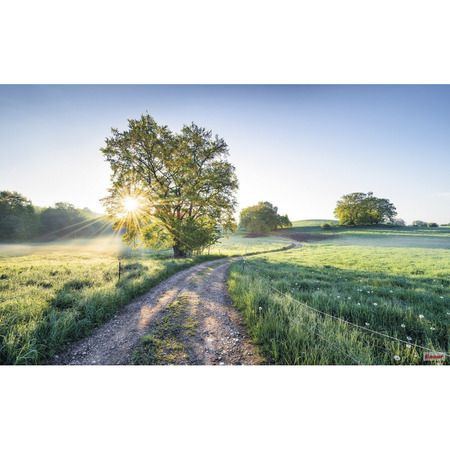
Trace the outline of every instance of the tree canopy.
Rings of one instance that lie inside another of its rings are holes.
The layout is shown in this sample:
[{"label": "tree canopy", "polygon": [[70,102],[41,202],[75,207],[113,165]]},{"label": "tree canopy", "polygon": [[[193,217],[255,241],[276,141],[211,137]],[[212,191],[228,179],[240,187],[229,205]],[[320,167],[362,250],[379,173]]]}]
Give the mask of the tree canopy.
[{"label": "tree canopy", "polygon": [[339,219],[340,225],[352,226],[365,225],[372,225],[379,224],[383,222],[392,222],[397,213],[394,205],[387,199],[374,197],[372,192],[364,193],[357,192],[342,196],[342,199],[338,201],[334,213],[335,217]]},{"label": "tree canopy", "polygon": [[278,228],[290,228],[292,225],[287,215],[282,216],[278,214],[278,208],[269,202],[259,202],[259,204],[243,209],[240,214],[240,227],[252,233],[264,233],[275,230]]},{"label": "tree canopy", "polygon": [[111,137],[106,139],[106,146],[101,149],[112,169],[111,186],[108,196],[102,200],[116,229],[127,228],[122,240],[131,245],[143,242],[146,246],[158,249],[168,245],[173,247],[175,257],[184,257],[191,251],[198,251],[213,244],[220,238],[220,228],[230,231],[237,229],[233,215],[236,205],[235,193],[239,187],[234,166],[227,161],[228,147],[224,140],[193,123],[189,126],[184,125],[180,133],[174,133],[166,126],[160,126],[149,114],[141,116],[140,120],[128,120],[128,130],[121,132],[113,128]]},{"label": "tree canopy", "polygon": [[0,241],[23,241],[31,238],[37,233],[38,220],[36,212],[30,200],[16,192],[6,191],[0,191]]}]

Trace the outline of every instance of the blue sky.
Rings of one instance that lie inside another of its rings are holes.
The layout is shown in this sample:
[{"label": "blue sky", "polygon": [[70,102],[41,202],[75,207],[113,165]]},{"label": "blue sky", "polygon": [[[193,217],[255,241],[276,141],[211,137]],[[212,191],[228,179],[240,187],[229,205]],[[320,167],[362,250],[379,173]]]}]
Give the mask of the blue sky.
[{"label": "blue sky", "polygon": [[225,139],[230,148],[230,160],[236,167],[240,185],[238,197],[240,209],[267,200],[278,206],[281,214],[287,213],[292,220],[315,218],[331,219],[336,202],[344,193],[373,191],[375,196],[388,198],[397,206],[398,215],[409,223],[415,219],[450,223],[450,85],[123,85],[0,85],[0,190],[16,190],[32,200],[35,205],[47,206],[61,200],[98,211],[103,210],[98,200],[104,196],[109,185],[109,167],[99,150],[112,127],[125,129],[129,118],[137,118],[147,111],[161,124],[165,124],[174,131],[191,122],[206,127]]}]

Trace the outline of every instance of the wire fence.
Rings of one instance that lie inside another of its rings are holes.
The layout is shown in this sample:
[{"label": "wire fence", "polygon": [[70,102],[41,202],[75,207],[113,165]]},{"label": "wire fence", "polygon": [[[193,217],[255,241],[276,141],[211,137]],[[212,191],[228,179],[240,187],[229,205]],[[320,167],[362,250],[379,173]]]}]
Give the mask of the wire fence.
[{"label": "wire fence", "polygon": [[[111,272],[116,272],[117,279],[120,281],[121,276],[135,269],[135,266],[141,262],[137,259],[134,260],[121,257],[107,263],[102,268],[102,273],[107,274]],[[34,292],[24,292],[18,295],[16,295],[5,297],[0,296],[0,303],[10,300],[19,299],[23,299],[30,295],[38,295],[43,292],[44,293],[49,292],[47,286],[41,282],[33,282],[33,286],[29,286],[25,284],[15,283],[15,291],[22,288],[27,289],[31,288],[35,290]]]},{"label": "wire fence", "polygon": [[[351,326],[366,332],[392,340],[408,346],[418,348],[429,352],[438,353],[450,358],[450,354],[447,353],[440,350],[433,349],[400,339],[378,331],[368,328],[368,327],[359,325],[326,312],[317,309],[293,297],[288,293],[283,292],[275,288],[269,284],[268,286],[272,291],[288,298],[296,303],[316,313],[321,315]],[[315,334],[322,339],[359,364],[360,364],[360,361],[348,354],[336,345],[327,340],[322,336],[318,335],[314,330],[310,330]],[[244,256],[242,265],[243,269],[247,268],[253,271],[253,269]],[[291,321],[294,319],[290,318],[288,319]]]}]

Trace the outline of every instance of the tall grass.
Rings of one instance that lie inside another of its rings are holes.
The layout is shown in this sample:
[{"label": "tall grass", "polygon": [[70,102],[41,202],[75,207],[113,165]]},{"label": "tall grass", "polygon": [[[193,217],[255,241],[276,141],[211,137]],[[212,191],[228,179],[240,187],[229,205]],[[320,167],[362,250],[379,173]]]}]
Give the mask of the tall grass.
[{"label": "tall grass", "polygon": [[[77,340],[91,333],[93,329],[111,318],[120,308],[164,279],[181,270],[203,261],[216,259],[224,256],[270,250],[286,246],[287,241],[278,237],[260,238],[256,240],[244,238],[241,233],[227,239],[208,255],[180,260],[172,260],[172,250],[157,252],[145,249],[135,250],[124,248],[119,239],[77,240],[35,245],[12,245],[0,246],[0,364],[42,364],[64,348],[66,344]],[[120,282],[118,278],[118,255],[122,257]]]},{"label": "tall grass", "polygon": [[422,248],[423,241],[418,247],[377,246],[377,231],[373,231],[372,245],[352,245],[348,237],[345,245],[337,239],[299,249],[249,258],[245,270],[240,262],[232,265],[229,278],[230,292],[238,308],[242,311],[251,333],[268,361],[275,364],[423,364],[422,350],[378,336],[324,316],[304,307],[302,303],[354,323],[415,344],[449,353],[450,295],[450,251],[442,248]]},{"label": "tall grass", "polygon": [[27,257],[3,265],[0,285],[0,364],[42,364],[68,343],[80,339],[88,334],[96,327],[112,317],[119,309],[137,296],[144,293],[159,282],[177,272],[207,259],[203,257],[192,258],[183,260],[159,260],[139,261],[123,259],[121,280],[118,280],[118,266],[116,258],[111,257],[74,261],[55,261],[51,263],[44,260],[31,260]]}]

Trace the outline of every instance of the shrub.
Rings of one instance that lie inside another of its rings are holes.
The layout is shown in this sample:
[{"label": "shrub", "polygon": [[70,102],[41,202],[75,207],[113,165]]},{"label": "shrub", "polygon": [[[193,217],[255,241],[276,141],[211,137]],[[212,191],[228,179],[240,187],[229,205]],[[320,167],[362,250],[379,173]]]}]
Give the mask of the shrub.
[{"label": "shrub", "polygon": [[434,222],[431,222],[427,224],[429,228],[430,227],[436,227],[440,226],[438,224]]},{"label": "shrub", "polygon": [[240,227],[251,233],[265,233],[276,230],[278,228],[289,228],[293,226],[287,215],[282,216],[278,214],[278,208],[269,202],[260,202],[256,205],[243,209],[240,214]]},{"label": "shrub", "polygon": [[406,226],[406,224],[404,220],[400,218],[398,218],[394,220],[393,224],[396,226]]}]

